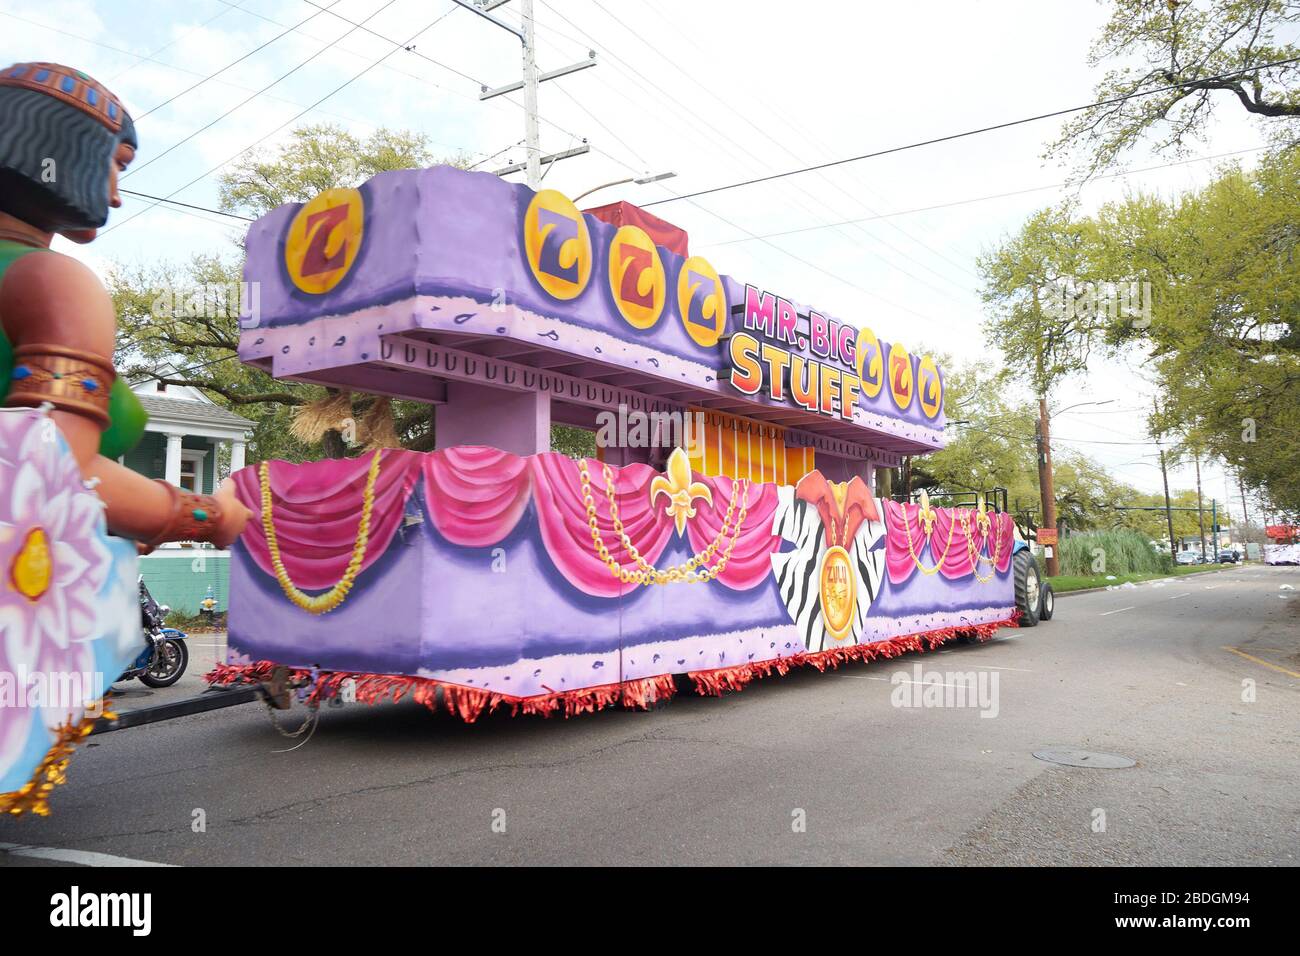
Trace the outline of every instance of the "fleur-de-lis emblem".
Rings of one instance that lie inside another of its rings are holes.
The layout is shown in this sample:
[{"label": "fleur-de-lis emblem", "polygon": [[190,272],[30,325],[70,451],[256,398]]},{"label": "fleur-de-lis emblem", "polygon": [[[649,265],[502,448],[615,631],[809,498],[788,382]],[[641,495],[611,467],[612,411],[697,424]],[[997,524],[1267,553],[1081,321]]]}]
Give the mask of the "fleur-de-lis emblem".
[{"label": "fleur-de-lis emblem", "polygon": [[986,509],[986,500],[982,493],[978,496],[977,503],[977,512],[975,518],[975,522],[978,529],[986,536],[988,535],[991,527],[991,519]]},{"label": "fleur-de-lis emblem", "polygon": [[923,489],[920,495],[918,514],[918,518],[921,523],[924,533],[928,537],[932,532],[937,516],[936,510],[930,506],[927,492]]},{"label": "fleur-de-lis emblem", "polygon": [[713,503],[710,489],[703,483],[691,480],[692,476],[688,455],[680,448],[676,448],[669,457],[665,476],[656,476],[649,487],[652,507],[661,494],[668,496],[669,502],[666,508],[666,514],[674,519],[677,535],[682,535],[687,519],[695,516],[696,508],[692,502],[702,498],[709,506]]}]

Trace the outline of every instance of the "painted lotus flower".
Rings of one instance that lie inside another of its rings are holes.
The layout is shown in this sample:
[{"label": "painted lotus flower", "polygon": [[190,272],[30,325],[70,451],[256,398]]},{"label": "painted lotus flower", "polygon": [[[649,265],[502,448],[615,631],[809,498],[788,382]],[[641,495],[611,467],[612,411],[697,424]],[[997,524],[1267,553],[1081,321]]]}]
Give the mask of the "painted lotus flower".
[{"label": "painted lotus flower", "polygon": [[103,506],[98,496],[85,487],[76,462],[51,418],[31,410],[0,411],[0,679],[9,680],[11,698],[0,709],[0,778],[23,748],[35,719],[51,730],[78,714],[80,701],[57,701],[48,696],[30,709],[25,690],[32,675],[45,675],[46,681],[93,673],[95,657],[91,642],[98,636],[98,597],[112,565],[103,530]]}]

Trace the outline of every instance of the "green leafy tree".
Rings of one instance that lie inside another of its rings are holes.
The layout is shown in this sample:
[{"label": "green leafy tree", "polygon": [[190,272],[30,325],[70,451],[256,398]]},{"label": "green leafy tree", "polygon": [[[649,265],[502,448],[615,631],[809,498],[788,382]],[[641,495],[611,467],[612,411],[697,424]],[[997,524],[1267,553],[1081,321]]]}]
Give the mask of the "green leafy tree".
[{"label": "green leafy tree", "polygon": [[1300,62],[1274,66],[1268,64],[1300,57],[1296,26],[1300,24],[1300,2],[1285,0],[1109,0],[1110,18],[1091,49],[1091,65],[1118,63],[1106,73],[1094,91],[1100,105],[1081,112],[1068,121],[1049,152],[1079,160],[1080,172],[1087,177],[1108,168],[1142,140],[1153,137],[1157,151],[1183,153],[1190,141],[1200,139],[1216,107],[1227,102],[1265,120],[1267,133],[1278,145],[1294,144],[1300,110]]},{"label": "green leafy tree", "polygon": [[467,165],[464,157],[436,158],[423,134],[383,128],[362,139],[335,125],[321,124],[294,128],[286,142],[275,148],[246,153],[221,175],[219,183],[221,205],[224,210],[260,216],[287,202],[305,202],[330,188],[355,187],[381,172],[430,166],[440,162],[460,166]]},{"label": "green leafy tree", "polygon": [[1171,201],[1143,195],[1101,209],[1097,228],[1108,270],[1151,282],[1153,307],[1150,322],[1112,321],[1107,330],[1107,339],[1114,345],[1146,348],[1162,396],[1151,429],[1225,461],[1242,475],[1245,486],[1260,490],[1280,510],[1300,509],[1300,289],[1300,149],[1272,156],[1251,173],[1232,167],[1207,187]]},{"label": "green leafy tree", "polygon": [[[148,376],[170,384],[198,387],[219,403],[256,422],[249,450],[252,461],[273,457],[297,460],[340,455],[367,442],[394,443],[420,451],[434,448],[433,407],[419,403],[389,400],[370,395],[341,395],[338,390],[281,381],[238,361],[240,254],[199,256],[184,264],[166,263],[113,269],[108,282],[119,315],[118,358],[132,378]],[[224,210],[258,217],[286,202],[305,202],[326,189],[356,185],[383,171],[430,166],[438,162],[422,134],[382,129],[363,140],[332,124],[295,128],[283,145],[243,155],[220,179],[221,206]],[[296,413],[305,406],[329,411],[318,441],[294,437]],[[449,162],[464,165],[459,156]]]},{"label": "green leafy tree", "polygon": [[1028,384],[1037,398],[1046,399],[1056,383],[1069,374],[1085,370],[1092,351],[1105,329],[1098,310],[1075,304],[1090,290],[1095,271],[1095,225],[1089,220],[1077,217],[1070,203],[1041,210],[1030,217],[1018,233],[977,261],[984,280],[983,297],[989,316],[984,327],[986,335],[998,344],[1006,359],[1006,376]]}]

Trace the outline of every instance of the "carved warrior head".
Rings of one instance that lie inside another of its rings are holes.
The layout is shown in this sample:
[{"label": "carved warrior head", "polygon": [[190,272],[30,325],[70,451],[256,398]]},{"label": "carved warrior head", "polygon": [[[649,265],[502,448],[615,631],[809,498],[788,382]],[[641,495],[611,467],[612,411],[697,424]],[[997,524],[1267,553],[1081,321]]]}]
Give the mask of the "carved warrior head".
[{"label": "carved warrior head", "polygon": [[120,145],[137,146],[134,124],[119,100],[99,83],[78,70],[52,63],[20,63],[0,70],[0,210],[49,232],[96,229],[104,224],[108,218],[110,169]]}]

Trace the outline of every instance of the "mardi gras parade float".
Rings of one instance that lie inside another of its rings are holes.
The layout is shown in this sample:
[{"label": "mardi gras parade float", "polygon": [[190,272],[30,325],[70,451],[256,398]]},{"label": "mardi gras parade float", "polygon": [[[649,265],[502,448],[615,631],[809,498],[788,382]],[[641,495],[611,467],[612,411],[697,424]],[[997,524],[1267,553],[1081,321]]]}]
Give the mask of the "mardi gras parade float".
[{"label": "mardi gras parade float", "polygon": [[[239,357],[279,378],[435,404],[436,451],[375,448],[358,457],[297,464],[269,460],[234,475],[240,499],[259,513],[233,547],[228,661],[209,677],[219,683],[281,679],[312,704],[346,692],[365,702],[407,695],[471,721],[488,711],[571,715],[615,703],[646,707],[681,685],[716,694],[769,674],[928,649],[956,637],[986,638],[1002,626],[1037,622],[1041,606],[1038,572],[1009,515],[978,498],[966,509],[879,497],[876,473],[944,446],[944,375],[932,359],[758,285],[721,274],[671,225],[621,203],[583,214],[563,195],[448,167],[382,173],[357,188],[339,188],[264,215],[248,232],[245,279],[258,289],[258,310],[243,317]],[[581,461],[549,450],[556,422],[597,432],[598,454]]]},{"label": "mardi gras parade float", "polygon": [[[38,62],[0,71],[0,470],[0,813],[45,813],[75,744],[102,720],[106,690],[141,652],[135,557],[166,541],[210,541],[233,550],[228,659],[209,678],[222,685],[252,681],[274,707],[353,695],[367,702],[407,695],[471,721],[487,711],[570,715],[614,704],[647,707],[685,685],[713,695],[800,665],[824,667],[929,648],[957,637],[987,639],[999,627],[1050,616],[1050,596],[1003,506],[944,507],[877,494],[877,473],[944,446],[943,374],[933,360],[765,288],[720,274],[674,227],[623,203],[584,214],[562,195],[447,167],[396,172],[272,211],[249,229],[246,268],[256,307],[242,318],[240,357],[277,377],[435,405],[436,451],[377,447],[356,458],[297,464],[269,460],[239,471],[213,496],[194,495],[119,464],[144,430],[144,411],[112,367],[115,320],[106,290],[86,267],[49,249],[55,234],[88,243],[119,201],[115,178],[135,157],[135,128],[119,100],[81,71]],[[578,460],[549,450],[552,423],[596,431],[596,456]]]}]

